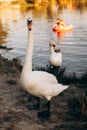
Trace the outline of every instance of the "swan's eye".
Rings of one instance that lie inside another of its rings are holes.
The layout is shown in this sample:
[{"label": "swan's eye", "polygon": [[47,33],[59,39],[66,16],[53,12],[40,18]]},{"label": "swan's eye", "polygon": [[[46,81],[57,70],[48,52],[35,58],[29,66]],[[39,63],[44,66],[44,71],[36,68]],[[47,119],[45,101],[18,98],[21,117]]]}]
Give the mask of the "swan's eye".
[{"label": "swan's eye", "polygon": [[55,44],[53,44],[53,47],[55,47]]}]

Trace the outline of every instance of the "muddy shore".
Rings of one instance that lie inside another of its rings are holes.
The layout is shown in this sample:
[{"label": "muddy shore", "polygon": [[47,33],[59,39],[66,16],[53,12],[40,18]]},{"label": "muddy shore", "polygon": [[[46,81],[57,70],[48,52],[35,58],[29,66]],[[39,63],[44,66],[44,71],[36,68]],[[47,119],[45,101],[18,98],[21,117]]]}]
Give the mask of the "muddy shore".
[{"label": "muddy shore", "polygon": [[[67,90],[63,92],[59,95],[51,100],[51,114],[50,118],[46,119],[42,119],[37,116],[38,111],[32,110],[28,110],[26,107],[26,105],[32,104],[36,102],[35,97],[32,96],[27,93],[20,85],[18,81],[20,76],[22,67],[20,64],[20,60],[18,59],[14,59],[11,61],[7,59],[3,58],[0,54],[0,130],[87,130],[87,84],[71,83],[69,84],[70,86]],[[43,105],[47,102],[42,100],[41,101],[41,108],[46,107]]]}]

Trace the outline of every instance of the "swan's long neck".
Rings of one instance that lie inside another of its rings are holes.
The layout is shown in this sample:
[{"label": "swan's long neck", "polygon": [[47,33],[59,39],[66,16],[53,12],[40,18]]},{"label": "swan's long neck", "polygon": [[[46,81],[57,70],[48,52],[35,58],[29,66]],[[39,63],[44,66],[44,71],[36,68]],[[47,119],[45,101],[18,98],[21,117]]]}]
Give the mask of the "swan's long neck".
[{"label": "swan's long neck", "polygon": [[54,51],[54,47],[52,46],[50,46],[50,52],[53,53]]},{"label": "swan's long neck", "polygon": [[26,56],[25,61],[22,73],[24,73],[22,74],[28,73],[32,71],[32,62],[33,48],[33,30],[31,29],[32,30],[28,30],[28,42]]}]

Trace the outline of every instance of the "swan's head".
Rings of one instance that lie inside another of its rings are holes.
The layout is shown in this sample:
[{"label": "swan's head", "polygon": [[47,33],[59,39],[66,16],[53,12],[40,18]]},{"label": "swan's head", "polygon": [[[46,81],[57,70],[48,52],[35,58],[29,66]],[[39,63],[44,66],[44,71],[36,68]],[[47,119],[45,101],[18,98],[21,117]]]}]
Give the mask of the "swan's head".
[{"label": "swan's head", "polygon": [[55,48],[55,43],[53,42],[49,44],[50,50],[52,52],[54,52]]},{"label": "swan's head", "polygon": [[62,49],[56,49],[56,44],[57,43],[53,42],[49,44],[51,52],[61,53],[62,51]]},{"label": "swan's head", "polygon": [[29,18],[27,21],[27,25],[30,32],[32,29],[32,22],[33,20]]},{"label": "swan's head", "polygon": [[53,47],[55,50],[55,42],[53,42],[49,44],[50,48]]},{"label": "swan's head", "polygon": [[55,42],[54,42],[49,44],[50,48],[54,48],[54,50],[56,45]]}]

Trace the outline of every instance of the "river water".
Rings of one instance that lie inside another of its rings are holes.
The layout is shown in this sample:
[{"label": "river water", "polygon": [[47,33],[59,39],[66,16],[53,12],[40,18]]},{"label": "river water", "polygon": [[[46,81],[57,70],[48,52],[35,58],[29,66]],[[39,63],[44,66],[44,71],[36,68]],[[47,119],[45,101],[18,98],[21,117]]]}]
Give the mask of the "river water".
[{"label": "river water", "polygon": [[[57,5],[53,5],[55,6],[44,6],[37,8],[24,9],[14,8],[10,8],[0,9],[0,29],[1,27],[0,36],[0,45],[4,45],[8,48],[12,48],[12,50],[6,50],[0,49],[0,53],[6,57],[11,58],[18,57],[21,59],[22,63],[24,63],[25,53],[26,55],[27,41],[27,37],[28,35],[26,21],[29,17],[33,17],[34,31],[34,44],[33,61],[33,65],[36,67],[41,66],[45,67],[45,66],[50,63],[48,62],[50,53],[49,48],[49,43],[52,42],[56,42],[56,47],[62,49],[63,56],[63,60],[62,67],[66,67],[67,69],[66,68],[67,73],[71,73],[74,72],[78,74],[82,73],[87,72],[87,8],[79,9],[69,7],[60,9]],[[55,23],[57,17],[59,17],[63,19],[68,24],[72,24],[74,28],[72,32],[67,33],[60,36],[56,35],[52,30],[52,28]]]}]

